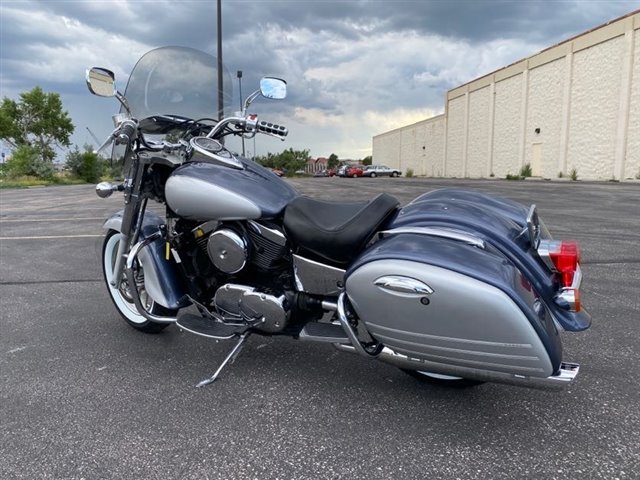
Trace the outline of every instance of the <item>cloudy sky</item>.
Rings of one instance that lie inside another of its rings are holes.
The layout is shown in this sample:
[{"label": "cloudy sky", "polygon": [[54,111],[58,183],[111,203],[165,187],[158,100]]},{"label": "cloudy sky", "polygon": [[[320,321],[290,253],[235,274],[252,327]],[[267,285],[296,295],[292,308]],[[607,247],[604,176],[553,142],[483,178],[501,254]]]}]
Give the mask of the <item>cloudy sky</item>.
[{"label": "cloudy sky", "polygon": [[[637,9],[640,2],[624,0],[384,0],[223,0],[223,61],[235,79],[236,70],[243,70],[243,95],[251,92],[262,75],[275,75],[287,79],[290,96],[282,102],[259,100],[251,108],[263,118],[290,127],[286,142],[262,136],[256,142],[257,153],[278,152],[285,148],[310,149],[312,156],[327,156],[334,152],[341,158],[359,159],[371,153],[371,136],[442,113],[446,91],[561,41]],[[86,127],[102,139],[111,132],[111,116],[119,107],[114,99],[94,97],[87,92],[83,77],[87,66],[104,66],[114,71],[121,91],[136,60],[147,51],[163,45],[189,46],[216,55],[216,0],[23,0],[0,0],[0,97],[18,98],[19,93],[39,85],[46,90],[59,93],[77,128],[72,140],[75,144],[94,143]]]}]

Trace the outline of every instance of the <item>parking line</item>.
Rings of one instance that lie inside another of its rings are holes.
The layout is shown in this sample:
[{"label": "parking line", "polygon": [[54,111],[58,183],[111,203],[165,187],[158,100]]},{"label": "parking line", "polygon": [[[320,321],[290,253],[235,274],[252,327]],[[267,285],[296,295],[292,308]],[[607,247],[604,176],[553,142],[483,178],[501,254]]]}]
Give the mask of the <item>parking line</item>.
[{"label": "parking line", "polygon": [[35,219],[0,219],[0,223],[11,223],[34,222],[45,222],[68,221],[84,221],[103,220],[106,218],[102,217],[86,217],[84,218],[57,218]]},{"label": "parking line", "polygon": [[29,236],[19,237],[15,236],[7,237],[0,237],[0,241],[7,240],[20,240],[43,239],[48,239],[81,238],[92,238],[103,237],[103,234],[88,234],[84,235],[82,234],[80,235],[68,235],[46,236]]}]

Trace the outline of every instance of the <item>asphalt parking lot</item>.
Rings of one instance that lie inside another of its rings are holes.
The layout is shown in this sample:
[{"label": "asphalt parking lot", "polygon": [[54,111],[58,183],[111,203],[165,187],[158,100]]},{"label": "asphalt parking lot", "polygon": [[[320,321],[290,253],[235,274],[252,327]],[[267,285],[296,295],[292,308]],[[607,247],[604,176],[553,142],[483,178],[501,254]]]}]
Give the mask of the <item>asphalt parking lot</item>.
[{"label": "asphalt parking lot", "polygon": [[576,381],[563,392],[549,392],[491,384],[460,391],[422,384],[393,367],[337,351],[328,345],[303,343],[291,339],[251,337],[241,355],[216,384],[197,390],[193,385],[212,373],[231,347],[169,328],[159,335],[145,335],[130,328],[117,315],[102,284],[98,261],[102,220],[121,207],[121,196],[100,200],[89,185],[0,191],[0,478],[51,479],[333,479],[337,478],[402,479],[611,479],[640,478],[640,184],[437,180],[427,179],[363,179],[316,178],[291,180],[304,193],[332,200],[366,199],[385,189],[404,203],[427,190],[445,187],[473,188],[538,206],[540,214],[555,237],[577,239],[582,246],[584,282],[581,299],[594,318],[590,331],[563,335],[566,359],[583,365]]}]

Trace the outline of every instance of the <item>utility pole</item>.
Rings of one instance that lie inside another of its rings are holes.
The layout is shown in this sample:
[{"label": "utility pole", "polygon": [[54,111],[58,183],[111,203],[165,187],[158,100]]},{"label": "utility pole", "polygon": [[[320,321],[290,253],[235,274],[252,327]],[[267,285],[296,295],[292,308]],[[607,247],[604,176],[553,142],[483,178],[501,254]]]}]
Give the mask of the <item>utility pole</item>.
[{"label": "utility pole", "polygon": [[[242,113],[243,109],[243,105],[242,88],[242,74],[243,74],[242,70],[238,70],[237,72],[237,76],[239,85],[239,93],[240,101],[239,99],[240,106],[240,110]],[[245,142],[244,133],[242,136],[242,152],[243,156],[246,156],[245,151]]]},{"label": "utility pole", "polygon": [[222,53],[222,7],[221,0],[217,0],[217,63],[218,85],[218,119],[221,120],[224,118],[223,89]]}]

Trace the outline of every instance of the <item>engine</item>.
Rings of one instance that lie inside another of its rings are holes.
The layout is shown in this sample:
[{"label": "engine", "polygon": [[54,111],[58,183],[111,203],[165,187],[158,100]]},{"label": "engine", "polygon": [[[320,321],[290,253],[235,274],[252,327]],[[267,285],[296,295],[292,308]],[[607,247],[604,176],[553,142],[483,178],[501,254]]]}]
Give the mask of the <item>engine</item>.
[{"label": "engine", "polygon": [[266,226],[257,222],[249,221],[246,228],[239,224],[219,225],[215,222],[207,222],[196,229],[196,237],[201,249],[205,251],[214,266],[220,271],[226,274],[238,274],[250,264],[259,270],[272,272],[280,270],[288,265],[287,260],[289,253],[285,236],[274,226]]},{"label": "engine", "polygon": [[[217,271],[227,275],[233,275],[236,283],[227,283],[217,288],[213,301],[218,312],[231,322],[249,322],[261,330],[273,333],[281,331],[286,327],[290,314],[280,275],[291,270],[290,255],[285,236],[274,226],[267,226],[257,222],[250,221],[242,224],[238,223],[221,224],[217,222],[208,222],[195,229],[196,240],[201,250],[205,252]],[[260,286],[251,286],[239,284],[245,282],[256,283]]]},{"label": "engine", "polygon": [[254,287],[234,284],[225,284],[217,290],[214,301],[216,307],[227,321],[244,321],[254,325],[262,331],[273,333],[281,331],[286,327],[290,314],[284,295],[280,297],[257,291]]}]

